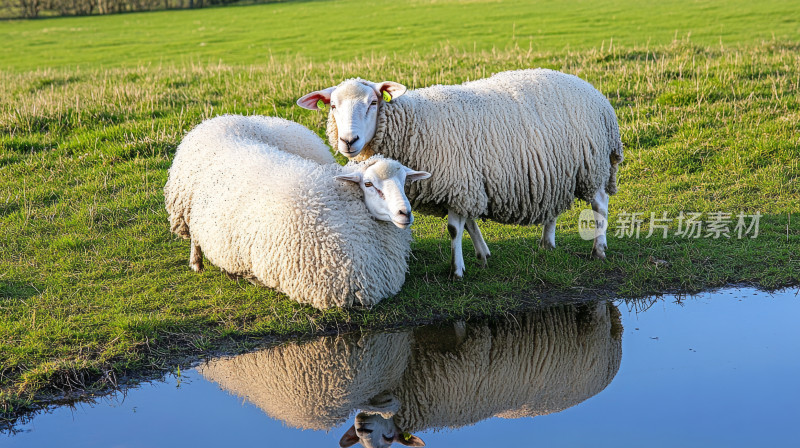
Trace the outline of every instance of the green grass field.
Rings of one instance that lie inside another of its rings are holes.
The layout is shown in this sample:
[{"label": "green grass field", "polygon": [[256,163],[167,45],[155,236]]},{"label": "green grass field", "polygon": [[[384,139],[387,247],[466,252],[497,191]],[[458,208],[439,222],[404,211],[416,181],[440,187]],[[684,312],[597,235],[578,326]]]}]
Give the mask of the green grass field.
[{"label": "green grass field", "polygon": [[3,67],[19,71],[67,67],[76,68],[157,66],[179,64],[264,65],[271,57],[290,58],[301,56],[315,62],[333,60],[348,61],[355,57],[407,55],[410,51],[428,55],[444,45],[467,51],[502,50],[517,47],[539,53],[589,49],[612,45],[644,47],[671,43],[675,38],[691,37],[693,43],[705,45],[728,45],[772,39],[795,40],[800,33],[800,10],[794,2],[733,0],[724,2],[667,0],[648,5],[634,0],[569,0],[564,2],[475,0],[415,0],[404,2],[377,0],[369,1],[289,1],[270,5],[158,12],[85,18],[68,18],[0,23],[0,60]]},{"label": "green grass field", "polygon": [[[537,3],[453,2],[410,2],[418,10],[385,1],[360,6],[353,2],[302,2],[218,9],[0,23],[3,68],[0,72],[0,411],[8,418],[57,393],[112,386],[119,378],[151,368],[162,369],[213,350],[244,350],[266,337],[282,337],[351,328],[378,328],[432,320],[505,313],[557,299],[620,295],[630,297],[669,291],[694,291],[743,281],[769,288],[800,282],[800,165],[800,34],[797,7],[788,2],[743,2],[723,8],[712,2],[666,3],[651,11],[621,0],[555,7]],[[501,70],[541,66],[573,73],[589,81],[608,96],[618,113],[625,149],[618,195],[612,198],[608,261],[589,260],[591,244],[577,236],[578,205],[559,220],[555,252],[538,250],[539,229],[483,223],[481,227],[493,253],[489,268],[481,270],[469,254],[465,281],[449,282],[449,241],[444,220],[418,215],[409,277],[402,293],[370,310],[313,310],[266,289],[230,280],[213,267],[198,275],[188,269],[188,243],[170,235],[161,193],[174,151],[184,133],[205,118],[224,113],[280,115],[322,132],[325,115],[296,108],[294,101],[302,94],[354,76],[401,82],[412,88],[479,78]],[[674,218],[681,212],[732,213],[731,239],[674,237],[678,222],[672,221],[669,238],[647,237],[650,212]],[[615,238],[615,226],[627,211],[645,214],[641,238]],[[738,213],[762,213],[758,237],[738,239],[733,229]],[[339,32],[327,23],[367,9],[370,23]]]}]

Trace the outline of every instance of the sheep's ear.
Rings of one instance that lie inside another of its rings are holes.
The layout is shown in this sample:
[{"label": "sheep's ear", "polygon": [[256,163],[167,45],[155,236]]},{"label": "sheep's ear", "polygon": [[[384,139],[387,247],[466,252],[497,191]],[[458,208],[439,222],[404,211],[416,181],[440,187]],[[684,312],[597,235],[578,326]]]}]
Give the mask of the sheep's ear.
[{"label": "sheep's ear", "polygon": [[389,81],[385,81],[381,83],[374,84],[374,87],[379,96],[385,101],[390,101],[399,97],[406,93],[407,89],[404,85],[395,82]]},{"label": "sheep's ear", "polygon": [[424,447],[425,445],[424,441],[418,437],[412,434],[407,433],[395,434],[395,441],[403,445],[413,447]]},{"label": "sheep's ear", "polygon": [[358,437],[355,430],[355,426],[353,424],[348,430],[342,437],[339,442],[339,446],[343,448],[347,448],[353,445],[359,441]]},{"label": "sheep's ear", "polygon": [[318,105],[320,101],[324,104],[330,104],[331,96],[332,92],[337,88],[335,86],[323,90],[311,92],[297,100],[297,105],[309,110],[320,110]]},{"label": "sheep's ear", "polygon": [[415,181],[426,179],[431,177],[431,173],[424,171],[416,171],[406,167],[406,180]]},{"label": "sheep's ear", "polygon": [[334,179],[344,181],[348,181],[356,183],[360,183],[362,179],[362,173],[358,172],[354,172],[348,174],[335,176]]}]

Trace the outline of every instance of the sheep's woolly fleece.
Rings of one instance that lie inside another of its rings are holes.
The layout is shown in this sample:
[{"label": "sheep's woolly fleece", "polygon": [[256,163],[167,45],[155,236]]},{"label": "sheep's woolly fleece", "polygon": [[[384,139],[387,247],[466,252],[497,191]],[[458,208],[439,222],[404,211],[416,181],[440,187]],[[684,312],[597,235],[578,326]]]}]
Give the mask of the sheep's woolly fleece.
[{"label": "sheep's woolly fleece", "polygon": [[378,159],[343,167],[338,165],[321,139],[305,127],[279,118],[264,117],[221,116],[204,122],[189,133],[178,148],[165,189],[165,200],[172,231],[197,243],[209,261],[226,272],[281,291],[297,301],[321,308],[359,304],[369,306],[399,291],[405,279],[411,238],[410,230],[372,219],[363,201],[363,191],[354,183],[335,180],[334,176],[364,170]]},{"label": "sheep's woolly fleece", "polygon": [[424,327],[405,332],[324,337],[305,344],[294,343],[236,357],[217,359],[199,367],[202,375],[293,427],[328,430],[339,425],[356,409],[394,419],[402,430],[412,433],[432,428],[455,428],[473,424],[493,416],[508,418],[531,417],[559,411],[578,404],[603,390],[613,379],[620,366],[622,326],[618,310],[609,302],[557,307],[525,314],[520,321]]},{"label": "sheep's woolly fleece", "polygon": [[[456,428],[470,425],[494,416],[505,418],[533,417],[558,412],[578,404],[599,393],[613,380],[620,366],[622,326],[619,311],[610,303],[596,303],[584,305],[556,307],[523,316],[517,321],[502,320],[493,325],[467,326],[465,335],[450,338],[459,342],[450,346],[442,345],[439,350],[420,349],[426,345],[417,341],[400,387],[390,392],[401,402],[400,410],[395,416],[395,423],[404,431],[412,433],[430,429]],[[441,334],[435,340],[442,340]]]},{"label": "sheep's woolly fleece", "polygon": [[[396,333],[372,334],[352,334],[319,338],[305,343],[292,343],[234,357],[213,360],[197,368],[204,377],[256,405],[272,418],[280,419],[289,426],[302,429],[328,430],[345,422],[355,408],[379,411],[371,406],[371,402],[389,387],[398,384],[408,362],[411,345],[411,331]],[[398,410],[398,406],[388,406],[384,414],[387,418]]]},{"label": "sheep's woolly fleece", "polygon": [[[380,101],[376,134],[356,159],[362,160],[377,152],[413,168],[431,172],[431,179],[409,186],[408,197],[415,211],[443,216],[450,210],[463,216],[474,218],[482,217],[509,224],[537,224],[555,218],[570,207],[576,197],[589,202],[597,191],[604,187],[608,194],[616,193],[616,171],[623,154],[616,114],[607,99],[590,84],[575,76],[545,69],[531,69],[498,73],[492,77],[458,85],[438,85],[410,91],[388,103]],[[331,144],[336,148],[338,135],[335,118],[329,113],[327,132]]]}]

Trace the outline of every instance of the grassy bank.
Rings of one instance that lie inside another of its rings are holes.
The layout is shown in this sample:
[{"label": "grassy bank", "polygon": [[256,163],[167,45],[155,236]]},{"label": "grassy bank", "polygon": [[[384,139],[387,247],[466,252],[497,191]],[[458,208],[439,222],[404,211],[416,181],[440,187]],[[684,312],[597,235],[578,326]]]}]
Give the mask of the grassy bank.
[{"label": "grassy bank", "polygon": [[[261,67],[195,66],[176,69],[55,70],[1,75],[2,129],[0,157],[0,345],[3,397],[27,397],[45,387],[90,384],[135,369],[167,362],[172,356],[211,349],[226,341],[266,335],[289,335],[357,325],[379,327],[426,319],[507,312],[555,293],[640,295],[676,289],[693,290],[735,282],[751,282],[768,288],[800,280],[800,233],[798,165],[800,59],[797,44],[774,42],[738,48],[699,47],[685,41],[644,51],[639,49],[593,50],[553,56],[514,50],[500,53],[460,53],[444,50],[400,65],[389,59],[367,59],[345,64],[275,63]],[[169,235],[161,192],[174,149],[184,132],[204,118],[222,113],[257,113],[283,116],[320,130],[324,115],[300,110],[292,104],[297,94],[358,73],[369,78],[402,80],[415,87],[440,82],[458,82],[499,70],[542,65],[578,74],[605,91],[618,111],[627,155],[620,176],[620,192],[611,202],[612,235],[623,211],[677,217],[680,211],[733,213],[732,238],[675,238],[676,221],[667,238],[649,237],[646,221],[639,239],[610,237],[609,261],[602,263],[588,259],[591,244],[577,235],[577,217],[581,204],[559,221],[556,252],[542,252],[536,247],[540,229],[483,223],[484,234],[494,253],[489,269],[479,270],[470,261],[465,282],[448,282],[449,244],[444,220],[418,216],[409,279],[401,294],[369,311],[348,310],[314,311],[269,290],[231,281],[214,268],[196,275],[187,268],[188,244]],[[737,212],[762,213],[758,237],[738,239],[733,231]]]},{"label": "grassy bank", "polygon": [[[489,51],[445,47],[397,59],[373,56],[342,62],[319,62],[299,57],[248,65],[205,64],[143,65],[115,68],[50,68],[34,71],[0,70],[0,410],[8,415],[48,392],[112,384],[122,375],[150,367],[168,367],[178,359],[224,346],[238,348],[262,336],[283,336],[362,326],[375,328],[449,317],[504,313],[560,296],[642,295],[675,290],[690,291],[742,281],[770,288],[800,282],[800,165],[800,44],[795,40],[771,40],[729,46],[685,39],[666,44],[538,51],[525,46]],[[499,70],[541,66],[571,72],[589,81],[607,95],[618,112],[626,156],[620,172],[620,193],[612,198],[608,262],[589,260],[591,242],[581,240],[576,230],[581,203],[559,220],[555,252],[538,250],[539,229],[483,223],[481,227],[493,253],[489,269],[480,270],[468,255],[466,281],[455,283],[448,281],[449,245],[445,221],[418,215],[409,277],[402,292],[371,310],[315,311],[265,289],[231,281],[213,267],[200,275],[188,270],[188,243],[170,236],[161,192],[174,151],[184,133],[203,119],[224,113],[280,115],[321,131],[325,116],[293,106],[298,95],[353,76],[400,81],[412,88],[484,77]],[[647,237],[650,213],[675,219],[682,212],[701,212],[706,222],[714,212],[731,213],[730,238],[684,238],[676,236],[677,220],[671,221],[668,238]],[[736,238],[736,215],[761,213],[758,238]],[[644,213],[640,238],[613,236],[625,213]]]}]

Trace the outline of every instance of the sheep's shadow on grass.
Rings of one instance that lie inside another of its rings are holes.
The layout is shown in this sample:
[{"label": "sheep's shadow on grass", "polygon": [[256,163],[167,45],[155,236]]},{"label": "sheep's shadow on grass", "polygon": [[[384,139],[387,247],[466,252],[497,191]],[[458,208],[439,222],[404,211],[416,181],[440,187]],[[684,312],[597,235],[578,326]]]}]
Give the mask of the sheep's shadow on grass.
[{"label": "sheep's shadow on grass", "polygon": [[[666,293],[692,293],[719,286],[742,283],[771,288],[797,284],[796,263],[796,249],[800,236],[800,221],[790,215],[762,214],[758,236],[768,250],[756,250],[752,233],[739,238],[733,228],[737,221],[730,224],[730,238],[689,238],[671,235],[667,238],[647,236],[646,229],[639,235],[625,235],[609,230],[605,262],[591,257],[592,240],[582,240],[577,233],[568,229],[555,235],[557,247],[553,250],[540,249],[538,244],[541,233],[536,227],[508,229],[504,226],[485,226],[484,234],[492,255],[486,268],[480,268],[470,240],[465,236],[462,248],[467,271],[460,285],[449,280],[450,258],[450,242],[445,230],[415,240],[403,297],[430,298],[447,294],[450,298],[479,297],[474,300],[511,297],[525,302],[526,296],[536,300],[543,295],[556,300],[570,300],[571,295],[606,297],[640,297]],[[763,274],[763,264],[771,267],[767,277],[757,282],[749,280]]]},{"label": "sheep's shadow on grass", "polygon": [[[576,234],[557,238],[557,248],[550,250],[539,247],[540,230],[534,227],[523,236],[517,235],[501,239],[494,238],[486,240],[492,253],[485,267],[475,255],[471,240],[465,236],[462,242],[462,248],[466,269],[465,282],[478,283],[512,281],[516,284],[537,282],[553,280],[555,285],[561,285],[564,281],[557,279],[558,275],[551,275],[556,269],[560,273],[582,269],[599,270],[604,269],[603,261],[594,259],[591,254],[593,242],[580,239]],[[409,278],[417,278],[433,282],[449,282],[451,252],[450,239],[443,235],[443,238],[429,238],[415,239],[410,262]],[[613,258],[613,248],[609,253],[609,258]]]}]

